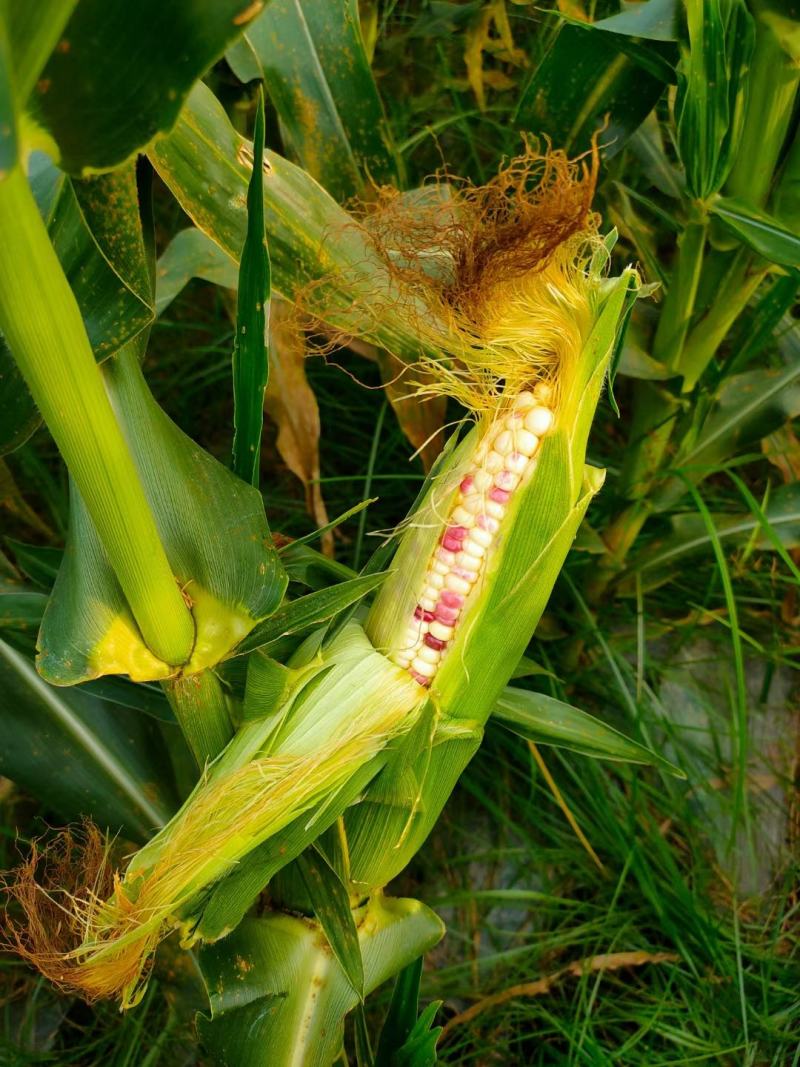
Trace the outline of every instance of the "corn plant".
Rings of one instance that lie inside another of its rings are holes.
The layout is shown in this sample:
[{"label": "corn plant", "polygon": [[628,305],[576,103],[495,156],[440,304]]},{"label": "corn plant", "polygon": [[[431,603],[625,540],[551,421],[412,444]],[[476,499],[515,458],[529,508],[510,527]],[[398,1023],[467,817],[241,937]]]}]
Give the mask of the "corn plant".
[{"label": "corn plant", "polygon": [[[588,531],[607,472],[586,459],[595,411],[625,373],[627,346],[646,329],[655,290],[633,258],[667,290],[650,344],[650,373],[636,381],[625,463],[616,475],[597,565],[582,587],[588,612],[621,589],[645,523],[692,491],[725,442],[725,400],[703,394],[719,346],[740,314],[782,315],[796,291],[795,156],[789,137],[797,86],[790,18],[740,4],[688,4],[678,37],[637,24],[635,53],[652,83],[624,116],[632,138],[677,70],[673,114],[679,177],[659,144],[655,164],[675,182],[684,224],[669,278],[646,245],[620,255],[632,211],[621,187],[599,169],[613,170],[599,109],[575,146],[524,138],[483,182],[443,176],[413,190],[373,80],[356,4],[215,2],[211,16],[197,21],[189,3],[134,13],[81,0],[33,14],[8,2],[0,8],[0,319],[9,387],[7,449],[19,446],[42,418],[70,475],[67,545],[48,598],[13,587],[2,662],[13,693],[34,693],[84,738],[82,699],[159,709],[169,728],[153,723],[142,767],[131,772],[118,742],[103,750],[103,774],[129,794],[109,805],[99,776],[88,801],[67,789],[59,809],[93,819],[34,845],[8,881],[7,943],[63,991],[135,1010],[165,953],[193,954],[204,982],[196,1030],[215,1063],[330,1065],[345,1053],[345,1019],[352,1016],[357,1062],[434,1063],[432,1012],[416,1017],[417,961],[443,937],[443,922],[423,901],[385,895],[424,844],[492,718],[531,740],[681,773],[656,753],[570,706],[511,686],[579,530]],[[430,465],[419,497],[358,574],[300,543],[273,537],[259,486],[263,405],[292,344],[326,354],[347,346],[376,360],[402,428]],[[177,257],[186,276],[209,269],[232,291],[234,432],[230,470],[184,435],[154,398],[143,369],[150,327]],[[544,116],[556,54],[631,35],[627,13],[559,32],[520,96],[516,117],[529,133],[551,133]],[[222,54],[242,82],[262,81],[291,158],[267,148],[263,94],[254,94],[252,139],[238,129],[203,75]],[[156,263],[151,197],[154,173],[195,225]],[[398,1027],[393,1002],[373,1058],[363,1005],[370,992],[397,975],[396,1004],[409,995],[414,1007]],[[337,92],[358,103],[333,122],[321,154],[307,111],[324,127]],[[781,97],[757,152],[774,67],[783,71]],[[756,414],[798,373],[796,361],[770,378]],[[459,414],[437,458],[429,440],[447,409]],[[149,802],[141,800],[138,774],[156,777]],[[112,839],[117,830],[140,847],[123,855]],[[617,229],[593,210],[598,187]],[[167,744],[173,772],[151,771]],[[340,48],[353,59],[346,79],[334,60]],[[28,630],[37,624],[35,669]],[[566,660],[583,653],[576,635]]]}]

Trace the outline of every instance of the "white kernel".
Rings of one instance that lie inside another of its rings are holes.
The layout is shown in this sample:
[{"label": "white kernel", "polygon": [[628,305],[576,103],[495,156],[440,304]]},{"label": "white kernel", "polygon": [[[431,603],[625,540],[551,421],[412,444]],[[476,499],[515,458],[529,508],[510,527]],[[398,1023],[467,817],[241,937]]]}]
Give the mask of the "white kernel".
[{"label": "white kernel", "polygon": [[501,521],[505,514],[505,506],[495,501],[489,500],[486,501],[485,510],[487,515]]},{"label": "white kernel", "polygon": [[527,430],[520,430],[515,435],[515,447],[517,452],[527,457],[531,457],[536,451],[539,444],[539,440],[537,436]]},{"label": "white kernel", "polygon": [[474,524],[474,515],[467,511],[465,507],[458,505],[453,511],[451,517],[451,521],[453,525],[460,525],[468,528]]},{"label": "white kernel", "polygon": [[520,452],[514,452],[505,458],[505,469],[514,474],[520,475],[524,473],[528,462],[528,457]]},{"label": "white kernel", "polygon": [[455,558],[455,554],[449,550],[442,547],[438,547],[436,555],[441,563],[449,567],[453,565]]},{"label": "white kernel", "polygon": [[418,674],[431,679],[436,673],[436,666],[416,656],[412,661],[411,668]]},{"label": "white kernel", "polygon": [[546,382],[538,382],[534,389],[534,395],[535,399],[542,403],[546,403],[551,399],[553,390],[551,385]]},{"label": "white kernel", "polygon": [[479,527],[475,527],[470,531],[469,540],[487,548],[491,545],[493,538],[490,532]]},{"label": "white kernel", "polygon": [[438,592],[444,586],[444,576],[437,572],[430,570],[426,575],[426,580],[428,587],[432,588]]},{"label": "white kernel", "polygon": [[520,480],[520,476],[504,470],[497,475],[495,482],[497,487],[507,492],[512,492],[519,484]]},{"label": "white kernel", "polygon": [[479,469],[474,473],[473,480],[474,488],[479,492],[487,490],[492,486],[493,482],[492,476],[485,469]]},{"label": "white kernel", "polygon": [[504,423],[505,427],[513,432],[517,431],[523,427],[524,419],[523,413],[513,412],[505,418]]},{"label": "white kernel", "polygon": [[434,611],[436,606],[437,601],[435,597],[431,598],[423,595],[418,602],[423,609],[427,611]]},{"label": "white kernel", "polygon": [[493,443],[493,450],[503,456],[504,456],[514,451],[514,435],[509,431],[503,431],[498,435]]},{"label": "white kernel", "polygon": [[548,408],[538,407],[529,411],[525,418],[525,428],[533,434],[541,436],[548,432],[552,425],[554,416],[552,412]]},{"label": "white kernel", "polygon": [[440,651],[423,644],[418,653],[418,658],[432,664],[437,664],[441,657]]},{"label": "white kernel", "polygon": [[394,657],[393,657],[395,664],[403,668],[408,668],[411,662],[411,657],[405,655],[401,653],[395,653]]},{"label": "white kernel", "polygon": [[477,560],[480,560],[485,554],[485,547],[477,542],[472,540],[470,535],[465,541],[463,545],[463,551]]},{"label": "white kernel", "polygon": [[466,570],[476,574],[480,569],[481,563],[480,559],[465,551],[458,553],[456,565]]},{"label": "white kernel", "polygon": [[524,410],[534,406],[536,402],[535,394],[527,390],[520,393],[515,402],[515,408]]},{"label": "white kernel", "polygon": [[449,573],[449,567],[438,559],[433,562],[431,569],[434,573],[444,577]]},{"label": "white kernel", "polygon": [[471,584],[465,580],[450,572],[445,580],[445,587],[451,591],[460,595],[465,596],[471,591]]},{"label": "white kernel", "polygon": [[473,515],[478,515],[484,510],[484,500],[481,494],[474,493],[467,497],[463,501],[463,506],[467,511]]},{"label": "white kernel", "polygon": [[440,587],[436,587],[431,584],[427,584],[423,589],[422,596],[435,602],[438,599]]},{"label": "white kernel", "polygon": [[450,642],[454,632],[454,627],[446,625],[438,620],[434,620],[430,625],[430,632],[432,637],[445,642]]},{"label": "white kernel", "polygon": [[484,469],[491,474],[495,474],[504,468],[504,458],[499,452],[491,451],[487,456],[484,462]]}]

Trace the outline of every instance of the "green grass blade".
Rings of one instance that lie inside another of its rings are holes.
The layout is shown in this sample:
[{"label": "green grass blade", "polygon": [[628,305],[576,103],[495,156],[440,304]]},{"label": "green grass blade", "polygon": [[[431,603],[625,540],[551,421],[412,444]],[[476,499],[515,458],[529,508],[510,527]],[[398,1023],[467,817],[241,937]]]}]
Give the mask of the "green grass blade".
[{"label": "green grass blade", "polygon": [[269,357],[266,331],[269,313],[270,291],[270,263],[264,224],[263,156],[264,146],[264,93],[259,89],[253,148],[253,167],[247,194],[247,232],[241,255],[239,273],[236,329],[233,358],[234,419],[233,470],[244,480],[258,488],[264,399],[269,376]]}]

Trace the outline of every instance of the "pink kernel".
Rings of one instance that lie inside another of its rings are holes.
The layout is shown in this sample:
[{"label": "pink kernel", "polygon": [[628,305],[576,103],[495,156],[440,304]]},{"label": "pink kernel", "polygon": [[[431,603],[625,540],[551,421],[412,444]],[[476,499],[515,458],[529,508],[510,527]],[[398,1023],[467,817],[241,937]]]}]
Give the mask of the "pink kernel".
[{"label": "pink kernel", "polygon": [[433,635],[429,633],[424,636],[423,641],[427,646],[435,650],[440,651],[446,647],[447,642],[444,641],[433,636]]},{"label": "pink kernel", "polygon": [[498,473],[495,477],[495,484],[498,488],[510,491],[514,487],[515,481],[515,475],[508,471],[504,470]]},{"label": "pink kernel", "polygon": [[420,674],[413,670],[409,672],[414,680],[419,684],[423,686],[427,687],[431,684],[431,679],[424,676]]},{"label": "pink kernel", "polygon": [[451,536],[461,541],[467,536],[468,532],[466,527],[456,525],[448,528],[446,534]]},{"label": "pink kernel", "polygon": [[473,476],[469,475],[464,478],[460,484],[461,492],[465,495],[469,494],[473,489],[474,485],[474,481]]},{"label": "pink kernel", "polygon": [[452,568],[451,573],[471,583],[475,580],[475,572],[467,570],[466,568],[457,565]]},{"label": "pink kernel", "polygon": [[490,499],[500,504],[506,504],[510,498],[510,492],[499,488],[493,488],[489,495]]},{"label": "pink kernel", "polygon": [[476,522],[478,526],[490,533],[495,533],[499,528],[499,524],[498,520],[490,516],[483,514],[477,516]]},{"label": "pink kernel", "polygon": [[442,546],[447,550],[453,552],[458,552],[461,548],[463,540],[453,535],[449,530],[444,536],[442,540]]},{"label": "pink kernel", "polygon": [[462,608],[464,601],[464,597],[450,590],[444,589],[440,595],[440,603],[445,606],[451,608]]},{"label": "pink kernel", "polygon": [[459,614],[459,610],[455,608],[451,608],[440,604],[437,606],[436,613],[436,618],[443,623],[449,625],[455,622],[458,618]]},{"label": "pink kernel", "polygon": [[430,622],[434,620],[435,616],[434,612],[423,609],[421,605],[417,605],[414,612],[415,619]]}]

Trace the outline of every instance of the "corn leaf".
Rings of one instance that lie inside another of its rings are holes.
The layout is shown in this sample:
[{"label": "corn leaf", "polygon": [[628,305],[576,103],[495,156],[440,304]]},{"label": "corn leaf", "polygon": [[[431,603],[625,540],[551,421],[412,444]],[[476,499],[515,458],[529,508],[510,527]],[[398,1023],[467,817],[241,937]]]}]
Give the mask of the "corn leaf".
[{"label": "corn leaf", "polygon": [[176,235],[159,258],[157,267],[155,309],[158,316],[162,314],[192,278],[199,278],[226,289],[235,290],[238,284],[237,263],[204,233],[194,227],[189,227]]},{"label": "corn leaf", "polygon": [[[271,257],[273,290],[289,300],[303,289],[312,307],[325,308],[325,321],[346,333],[358,335],[393,352],[398,358],[418,360],[421,344],[414,311],[389,305],[378,321],[365,324],[360,308],[393,291],[388,268],[354,221],[307,173],[269,150],[264,155],[271,167],[265,183],[265,217]],[[151,146],[149,153],[152,162],[194,223],[234,259],[238,259],[246,230],[245,194],[249,173],[250,145],[234,130],[219,102],[203,84],[193,89],[172,132]],[[431,314],[420,306],[418,316]]]},{"label": "corn leaf", "polygon": [[654,42],[647,46],[635,47],[627,36],[598,31],[589,26],[564,25],[521,95],[516,110],[514,126],[538,134],[547,134],[555,144],[572,154],[588,149],[595,134],[602,129],[601,150],[608,159],[617,153],[650,112],[670,79],[672,46]]},{"label": "corn leaf", "polygon": [[678,777],[685,777],[684,773],[652,750],[627,737],[608,724],[581,710],[545,694],[507,687],[495,706],[493,721],[497,721],[512,732],[535,743],[564,748],[583,755],[617,761],[657,766]]},{"label": "corn leaf", "polygon": [[727,229],[751,249],[771,262],[787,267],[800,268],[800,235],[786,229],[779,220],[764,211],[733,197],[716,197],[710,201],[710,212],[722,220]]},{"label": "corn leaf", "polygon": [[418,1018],[419,989],[424,958],[420,957],[400,972],[397,977],[388,1011],[384,1021],[375,1055],[375,1067],[430,1067],[437,1062],[435,1047],[441,1032],[441,1027],[431,1027],[441,1002],[432,1002]]},{"label": "corn leaf", "polygon": [[[193,657],[194,670],[221,658],[280,603],[287,581],[270,537],[260,494],[239,480],[180,431],[154,401],[141,372],[135,352],[128,351],[107,365],[107,386],[124,427],[174,575],[191,597],[198,634]],[[169,675],[148,656],[90,520],[75,490],[72,501],[67,553],[41,628],[39,667],[45,677],[59,684],[72,684],[106,673],[128,673],[142,681]]]},{"label": "corn leaf", "polygon": [[325,4],[310,4],[295,0],[273,0],[243,36],[227,53],[228,62],[241,81],[263,79],[269,97],[279,116],[284,141],[291,155],[340,202],[363,193],[368,183],[397,184],[397,169],[384,112],[364,49],[356,0]]},{"label": "corn leaf", "polygon": [[79,0],[60,37],[64,44],[55,48],[35,84],[27,105],[34,121],[48,134],[59,151],[61,167],[71,173],[117,167],[172,125],[190,88],[264,5],[246,0],[219,0],[198,19],[193,2],[177,0],[166,5],[156,0],[144,0],[134,5],[109,5],[99,0]]},{"label": "corn leaf", "polygon": [[20,101],[26,100],[61,35],[64,28],[76,5],[77,0],[40,0],[36,5],[16,3],[12,0],[4,0],[0,7],[0,20],[5,26],[9,44],[9,52],[16,94]]},{"label": "corn leaf", "polygon": [[352,988],[363,1001],[364,993],[364,971],[357,931],[348,892],[338,875],[318,848],[314,846],[300,854],[295,862],[315,917],[319,923],[333,953]]},{"label": "corn leaf", "polygon": [[84,691],[55,689],[39,677],[31,661],[0,640],[0,683],[4,696],[4,725],[0,742],[0,771],[47,804],[63,818],[71,821],[84,815],[137,841],[143,841],[168,820],[178,801],[171,787],[171,773],[163,754],[164,746],[155,723],[123,707],[112,708]]},{"label": "corn leaf", "polygon": [[[684,444],[673,460],[673,468],[680,469],[684,476],[696,484],[713,472],[728,458],[749,445],[755,444],[782,425],[786,420],[800,414],[800,353],[796,353],[783,368],[754,371],[732,376],[724,381],[718,392],[713,406],[695,433],[684,437]],[[679,477],[667,479],[652,497],[655,510],[666,510],[687,492],[685,481]]]},{"label": "corn leaf", "polygon": [[755,38],[754,23],[743,0],[689,0],[686,6],[689,42],[682,55],[675,106],[678,151],[685,170],[688,188],[692,197],[704,199],[722,187],[734,162],[743,123],[748,70]]},{"label": "corn leaf", "polygon": [[[667,581],[674,573],[673,566],[686,556],[707,549],[711,543],[706,525],[696,511],[673,515],[670,519],[670,532],[651,541],[646,548],[630,558],[620,591],[633,594],[632,574],[655,570],[655,578]],[[800,486],[792,484],[780,487],[771,494],[764,510],[765,518],[774,534],[786,548],[800,547]],[[757,515],[748,512],[743,514],[715,514],[711,516],[719,541],[730,541],[735,544],[748,543],[755,537],[754,545],[759,550],[771,551],[774,546],[763,530],[763,524]]]},{"label": "corn leaf", "polygon": [[266,335],[270,301],[270,263],[264,227],[263,156],[264,146],[264,95],[259,91],[253,147],[253,165],[247,193],[247,232],[241,254],[238,284],[236,328],[233,357],[234,431],[232,467],[240,478],[257,488],[259,480],[260,447],[263,424],[264,396],[269,376],[269,358]]},{"label": "corn leaf", "polygon": [[[358,998],[316,924],[286,915],[273,915],[259,919],[246,919],[224,942],[200,949],[200,964],[211,1005],[211,1019],[199,1015],[198,1028],[206,1048],[222,1063],[244,1067],[284,1067],[301,1062],[308,1067],[325,1067],[333,1061],[343,1042],[343,1015],[358,1004]],[[358,937],[364,972],[364,992],[369,993],[392,975],[436,944],[444,930],[438,917],[418,901],[379,897],[373,898],[359,916]]]},{"label": "corn leaf", "polygon": [[299,598],[279,609],[252,630],[236,650],[237,654],[248,653],[256,649],[268,650],[270,645],[289,635],[299,635],[331,619],[379,587],[387,577],[384,573],[356,577]]},{"label": "corn leaf", "polygon": [[13,55],[6,25],[5,12],[2,10],[0,21],[0,177],[12,170],[16,164],[19,152],[15,100],[14,85]]}]

